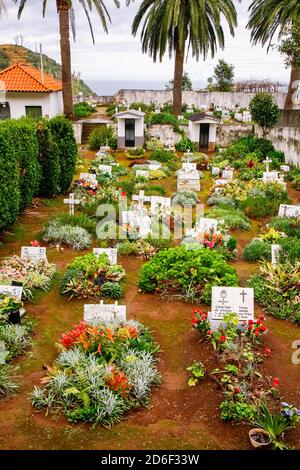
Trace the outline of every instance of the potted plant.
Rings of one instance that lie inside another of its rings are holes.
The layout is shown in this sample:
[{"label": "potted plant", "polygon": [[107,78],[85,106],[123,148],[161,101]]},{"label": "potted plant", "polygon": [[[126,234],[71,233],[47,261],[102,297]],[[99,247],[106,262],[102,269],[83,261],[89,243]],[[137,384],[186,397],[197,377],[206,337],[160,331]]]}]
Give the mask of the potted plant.
[{"label": "potted plant", "polygon": [[250,443],[251,441],[252,446],[256,448],[260,448],[268,446],[271,444],[272,440],[269,432],[264,429],[260,428],[253,428],[249,433]]},{"label": "potted plant", "polygon": [[21,301],[15,297],[11,297],[4,294],[0,294],[0,319],[4,319],[7,320],[11,323],[15,324],[19,324],[20,322],[20,310],[23,306],[23,305],[22,301]]}]

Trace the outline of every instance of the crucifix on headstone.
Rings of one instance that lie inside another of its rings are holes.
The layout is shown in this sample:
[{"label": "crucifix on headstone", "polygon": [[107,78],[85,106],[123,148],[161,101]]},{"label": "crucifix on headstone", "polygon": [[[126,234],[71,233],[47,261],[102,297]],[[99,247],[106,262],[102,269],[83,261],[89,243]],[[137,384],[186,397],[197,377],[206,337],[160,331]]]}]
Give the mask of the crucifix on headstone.
[{"label": "crucifix on headstone", "polygon": [[145,202],[151,202],[151,197],[147,196],[145,196],[145,192],[141,190],[139,193],[139,195],[133,195],[132,200],[138,202],[138,206],[139,208],[143,208]]},{"label": "crucifix on headstone", "polygon": [[263,161],[264,164],[266,164],[266,172],[269,173],[270,173],[270,165],[272,162],[272,158],[271,160],[268,156],[266,159],[266,160]]},{"label": "crucifix on headstone", "polygon": [[69,199],[64,199],[64,204],[68,204],[69,206],[69,213],[70,215],[74,215],[75,211],[75,205],[79,205],[80,204],[80,200],[79,199],[75,199],[74,194],[75,193],[70,193],[69,195]]},{"label": "crucifix on headstone", "polygon": [[245,298],[248,294],[243,290],[240,294],[241,295],[243,299],[243,303],[245,303]]}]

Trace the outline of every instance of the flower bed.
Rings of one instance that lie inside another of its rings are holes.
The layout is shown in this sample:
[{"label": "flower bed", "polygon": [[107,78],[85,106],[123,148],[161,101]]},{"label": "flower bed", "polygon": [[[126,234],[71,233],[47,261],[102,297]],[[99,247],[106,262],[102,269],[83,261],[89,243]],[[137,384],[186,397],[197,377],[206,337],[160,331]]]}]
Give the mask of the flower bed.
[{"label": "flower bed", "polygon": [[159,346],[155,343],[149,330],[136,321],[116,322],[110,323],[102,323],[91,326],[83,321],[73,330],[63,335],[59,345],[61,351],[47,377],[42,383],[46,383],[43,388],[35,387],[32,397],[32,403],[38,410],[45,409],[52,412],[63,412],[70,422],[87,421],[109,427],[124,418],[129,410],[148,405],[150,398],[152,387],[158,384],[160,379],[156,366],[156,355],[159,351]]},{"label": "flower bed", "polygon": [[280,403],[279,386],[281,381],[276,377],[263,376],[261,367],[266,357],[271,354],[271,350],[263,343],[268,330],[265,323],[265,319],[262,315],[256,320],[239,324],[237,316],[233,313],[224,316],[224,322],[216,332],[211,331],[207,313],[195,307],[192,317],[192,325],[201,335],[203,340],[210,341],[214,350],[218,367],[210,371],[206,371],[203,363],[197,363],[188,368],[191,373],[189,380],[189,386],[196,386],[200,380],[207,378],[213,381],[222,392],[223,400],[220,404],[220,415],[222,420],[242,422],[254,426],[266,432],[271,442],[275,448],[283,449],[287,447],[283,440],[285,431],[294,427],[300,419],[300,411],[295,407],[284,402]]},{"label": "flower bed", "polygon": [[79,297],[95,299],[105,298],[118,299],[123,295],[123,291],[120,282],[125,276],[125,271],[121,265],[110,265],[109,260],[106,254],[97,256],[92,253],[81,257],[77,257],[67,268],[61,284],[61,293],[69,295],[70,300],[74,297]]},{"label": "flower bed", "polygon": [[172,296],[184,299],[187,301],[202,301],[209,303],[211,299],[211,289],[212,285],[236,286],[238,282],[238,277],[234,268],[228,265],[222,255],[213,251],[201,249],[189,250],[183,246],[162,251],[157,254],[148,262],[142,267],[139,278],[139,287],[143,292],[152,293],[157,293],[168,297]]},{"label": "flower bed", "polygon": [[23,295],[24,299],[31,299],[33,296],[34,290],[39,289],[46,291],[50,288],[52,278],[56,270],[56,266],[54,264],[50,264],[47,260],[41,260],[37,262],[34,262],[30,260],[22,259],[18,256],[13,256],[4,260],[0,268],[0,284],[7,285],[11,285],[12,280],[23,284]]}]

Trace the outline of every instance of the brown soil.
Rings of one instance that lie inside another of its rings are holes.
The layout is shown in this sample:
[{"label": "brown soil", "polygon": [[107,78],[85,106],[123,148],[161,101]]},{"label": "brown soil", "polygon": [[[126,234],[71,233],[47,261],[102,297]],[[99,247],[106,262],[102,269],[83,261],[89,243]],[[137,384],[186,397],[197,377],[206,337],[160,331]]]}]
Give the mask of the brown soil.
[{"label": "brown soil", "polygon": [[[16,396],[0,401],[0,449],[193,449],[251,449],[248,436],[249,426],[221,422],[219,414],[219,406],[222,396],[216,385],[207,379],[193,389],[187,386],[188,374],[185,369],[194,361],[202,361],[209,370],[217,366],[210,344],[199,343],[199,335],[191,329],[191,306],[178,302],[162,302],[158,296],[141,294],[136,287],[138,275],[142,261],[134,258],[119,258],[127,271],[126,301],[129,318],[137,319],[150,327],[162,348],[159,365],[162,376],[162,383],[153,393],[150,408],[129,414],[125,421],[108,430],[101,427],[93,429],[87,425],[70,425],[63,417],[56,415],[46,417],[44,412],[36,412],[32,407],[28,396],[34,385],[39,385],[40,378],[45,375],[43,364],[51,364],[56,355],[55,343],[63,332],[71,328],[82,319],[84,301],[78,300],[68,301],[58,293],[58,284],[67,264],[77,255],[68,248],[59,253],[54,249],[48,248],[49,261],[57,263],[58,270],[51,291],[38,297],[26,307],[29,316],[37,319],[33,350],[18,361],[21,389]],[[300,406],[300,393],[299,389],[300,367],[291,364],[292,341],[300,338],[300,329],[286,322],[268,318],[269,333],[267,343],[273,351],[271,357],[266,359],[263,371],[267,374],[281,379],[281,394],[286,400]],[[19,252],[21,246],[37,238],[44,224],[51,215],[66,211],[60,197],[54,200],[43,200],[22,215],[10,234],[5,233],[0,248],[0,258]],[[239,261],[235,264],[243,285],[249,276],[258,266]],[[236,233],[240,250],[259,229],[258,224],[254,223],[252,232]],[[210,176],[206,172],[200,195],[202,202],[206,200],[211,184]],[[300,449],[300,429],[289,434],[289,443]],[[169,195],[175,188],[174,178],[168,178],[163,184]],[[118,154],[119,160],[128,165],[129,161],[122,154]],[[94,154],[85,150],[86,164]]]}]

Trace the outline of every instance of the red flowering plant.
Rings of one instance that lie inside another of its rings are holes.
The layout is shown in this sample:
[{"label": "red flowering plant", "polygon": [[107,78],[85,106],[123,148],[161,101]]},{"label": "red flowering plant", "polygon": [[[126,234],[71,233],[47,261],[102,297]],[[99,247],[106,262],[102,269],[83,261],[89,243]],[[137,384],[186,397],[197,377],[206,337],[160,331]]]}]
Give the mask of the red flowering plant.
[{"label": "red flowering plant", "polygon": [[206,334],[210,331],[210,323],[208,320],[208,313],[203,311],[203,310],[197,308],[193,308],[192,313],[192,324],[193,328],[197,330],[201,333]]},{"label": "red flowering plant", "polygon": [[33,247],[40,247],[40,244],[38,240],[34,240],[30,242],[30,245]]},{"label": "red flowering plant", "polygon": [[131,388],[131,386],[128,379],[123,372],[117,370],[113,368],[110,368],[109,371],[108,375],[106,379],[106,383],[110,389],[118,393],[123,396],[126,396],[129,392]]},{"label": "red flowering plant", "polygon": [[216,233],[212,227],[209,231],[204,233],[200,234],[200,238],[198,238],[198,241],[201,241],[206,248],[210,249],[214,249],[218,247],[222,247],[223,245],[223,237],[221,233]]},{"label": "red flowering plant", "polygon": [[60,340],[59,344],[63,346],[64,348],[68,349],[72,347],[79,342],[79,339],[83,334],[88,325],[87,324],[86,322],[82,321],[81,323],[72,330],[67,333],[63,334]]},{"label": "red flowering plant", "polygon": [[253,342],[256,343],[261,344],[262,340],[262,336],[266,334],[268,330],[265,324],[265,319],[264,315],[260,315],[256,321],[254,320],[249,320],[247,326],[246,333],[245,333],[248,338]]}]

